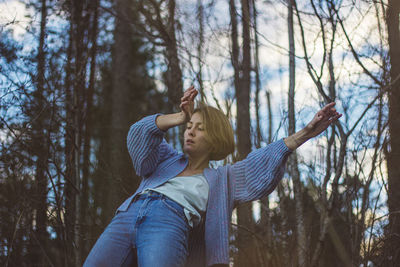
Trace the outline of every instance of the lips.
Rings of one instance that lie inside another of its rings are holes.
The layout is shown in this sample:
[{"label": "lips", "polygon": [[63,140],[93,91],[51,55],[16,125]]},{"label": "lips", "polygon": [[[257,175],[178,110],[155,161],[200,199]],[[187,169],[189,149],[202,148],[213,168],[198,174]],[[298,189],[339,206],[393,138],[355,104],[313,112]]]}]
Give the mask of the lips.
[{"label": "lips", "polygon": [[194,141],[190,139],[187,139],[186,142],[188,144],[194,144]]}]

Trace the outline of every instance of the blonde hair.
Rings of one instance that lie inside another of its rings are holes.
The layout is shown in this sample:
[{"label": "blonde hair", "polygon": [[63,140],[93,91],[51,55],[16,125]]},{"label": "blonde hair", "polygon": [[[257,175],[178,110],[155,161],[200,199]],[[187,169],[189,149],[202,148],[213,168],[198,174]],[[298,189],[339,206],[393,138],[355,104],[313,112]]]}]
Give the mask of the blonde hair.
[{"label": "blonde hair", "polygon": [[229,154],[233,153],[235,148],[234,139],[234,133],[231,125],[226,115],[220,110],[208,105],[203,102],[198,102],[196,107],[193,112],[193,114],[197,112],[201,115],[203,121],[204,129],[206,134],[205,137],[207,142],[211,145],[210,154],[210,160],[221,160],[226,158]]}]

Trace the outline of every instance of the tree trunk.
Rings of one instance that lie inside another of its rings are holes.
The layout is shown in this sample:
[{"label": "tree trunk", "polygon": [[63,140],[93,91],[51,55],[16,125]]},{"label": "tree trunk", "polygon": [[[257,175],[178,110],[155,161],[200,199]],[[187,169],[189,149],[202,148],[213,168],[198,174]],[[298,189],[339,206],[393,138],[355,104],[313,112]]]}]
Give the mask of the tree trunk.
[{"label": "tree trunk", "polygon": [[[296,151],[294,151],[288,160],[289,174],[292,177],[293,183],[296,217],[297,243],[298,266],[303,267],[307,266],[307,240],[305,231],[304,218],[302,194],[302,183],[301,183]],[[295,46],[294,39],[293,16],[293,0],[288,0],[288,23],[289,45],[289,81],[288,104],[289,128],[288,134],[291,135],[296,132],[295,123],[295,82]]]},{"label": "tree trunk", "polygon": [[[165,50],[168,69],[166,75],[167,77],[166,82],[168,90],[168,108],[171,113],[179,111],[180,98],[182,97],[183,93],[182,70],[181,70],[177,44],[176,33],[175,26],[176,28],[175,12],[175,8],[176,4],[175,0],[168,0],[168,20],[166,26],[167,37],[164,41],[166,45],[166,50]],[[183,134],[184,132],[183,127],[178,127],[178,138],[181,146],[183,146]],[[175,136],[171,136],[175,145]]]},{"label": "tree trunk", "polygon": [[[260,66],[259,63],[259,47],[257,25],[257,10],[255,0],[250,0],[250,7],[251,19],[253,27],[252,27],[254,35],[254,66],[253,66],[255,77],[255,110],[256,120],[255,147],[260,149],[263,138],[261,128],[260,107],[260,103],[259,96],[261,92],[261,83],[259,71]],[[259,266],[263,267],[267,266],[268,256],[270,255],[268,249],[269,248],[265,249],[264,242],[260,242],[259,238],[253,238],[258,253],[257,257]],[[269,216],[269,203],[268,196],[264,198],[259,200],[262,209],[264,209],[263,216]],[[270,226],[260,219],[260,222],[258,222],[257,229],[262,228],[264,234],[264,238],[268,239],[268,227]],[[267,241],[267,247],[269,244]]]},{"label": "tree trunk", "polygon": [[234,71],[234,81],[235,93],[237,94],[238,89],[240,86],[240,70],[241,68],[239,64],[239,54],[238,35],[237,22],[236,9],[234,0],[229,0],[230,13],[231,25],[231,41],[232,43],[231,60]]},{"label": "tree trunk", "polygon": [[289,231],[291,231],[290,223],[289,221],[290,209],[289,205],[290,195],[285,193],[285,187],[284,183],[280,182],[277,187],[277,191],[279,199],[279,215],[281,219],[282,219],[280,223],[281,237],[280,244],[276,244],[282,246],[282,251],[279,251],[281,255],[278,258],[278,262],[277,266],[293,266],[293,261],[294,263],[292,251],[290,244]]},{"label": "tree trunk", "polygon": [[268,144],[271,143],[273,138],[272,133],[273,126],[272,115],[271,97],[269,90],[267,90],[266,93],[267,102],[268,116],[268,141],[267,139]]},{"label": "tree trunk", "polygon": [[168,95],[170,106],[171,112],[175,112],[179,110],[180,99],[182,95],[183,89],[182,76],[182,72],[180,66],[180,61],[178,55],[177,43],[175,29],[176,24],[175,17],[175,0],[168,0],[168,21],[166,26],[167,32],[169,38],[166,42],[166,55],[168,63]]},{"label": "tree trunk", "polygon": [[259,95],[261,91],[261,83],[259,69],[260,69],[259,58],[259,43],[258,39],[257,20],[257,10],[255,0],[251,0],[252,12],[252,16],[254,35],[254,63],[255,83],[256,87],[255,98],[256,120],[256,145],[255,143],[256,148],[260,148],[261,147],[261,143],[263,139],[260,122],[260,106]]},{"label": "tree trunk", "polygon": [[89,230],[88,225],[89,225],[87,213],[88,212],[89,196],[89,184],[88,184],[90,172],[89,173],[90,164],[91,146],[90,144],[92,136],[92,129],[93,125],[92,120],[92,110],[94,93],[96,68],[97,44],[98,20],[98,10],[99,0],[89,2],[91,5],[90,11],[93,12],[92,20],[91,33],[90,39],[92,44],[90,54],[91,61],[90,66],[90,71],[88,92],[86,98],[87,104],[86,106],[85,117],[83,121],[85,125],[84,129],[83,152],[82,181],[82,187],[81,185],[82,194],[80,202],[80,217],[79,215],[80,234],[79,251],[81,259],[85,259],[88,252],[88,246]]},{"label": "tree trunk", "polygon": [[[239,160],[244,159],[251,151],[250,126],[250,96],[251,82],[250,78],[251,66],[250,41],[250,23],[249,0],[241,0],[242,10],[243,57],[242,62],[242,76],[240,79],[240,87],[236,89],[237,111],[237,133]],[[256,248],[254,248],[253,236],[248,231],[238,231],[238,243],[240,246],[238,256],[237,266],[241,267],[250,266],[253,262],[254,266],[258,265],[256,254]],[[247,203],[237,208],[238,220],[238,224],[247,228],[252,232],[254,228],[254,224],[252,210],[252,203]]]},{"label": "tree trunk", "polygon": [[83,2],[75,0],[75,1],[68,2],[70,14],[70,49],[71,54],[70,61],[67,67],[66,96],[66,112],[67,116],[66,121],[66,170],[65,201],[66,217],[65,221],[66,225],[67,241],[69,247],[67,260],[69,265],[80,265],[81,259],[78,247],[80,238],[79,236],[80,194],[81,181],[80,176],[80,164],[82,136],[82,120],[84,93],[86,88],[85,83],[87,59],[85,52],[85,46],[87,24]]},{"label": "tree trunk", "polygon": [[73,24],[70,20],[69,41],[67,55],[65,82],[65,109],[66,115],[65,138],[65,184],[64,188],[65,194],[65,211],[64,232],[65,234],[63,238],[64,244],[64,258],[63,262],[65,267],[70,265],[69,263],[71,252],[71,246],[72,242],[70,236],[72,223],[74,219],[73,195],[75,190],[73,182],[75,181],[73,171],[72,173],[73,165],[73,135],[72,114],[73,110],[72,97],[72,67],[73,45],[74,34],[73,31]]},{"label": "tree trunk", "polygon": [[116,19],[114,33],[114,42],[112,68],[112,98],[111,127],[110,144],[112,144],[111,149],[111,160],[110,164],[111,170],[111,179],[109,183],[108,205],[105,211],[109,220],[113,215],[117,207],[121,201],[124,177],[131,175],[126,171],[127,158],[126,137],[130,123],[128,115],[127,117],[129,106],[132,104],[127,96],[130,94],[131,86],[131,82],[129,78],[131,74],[130,69],[133,60],[132,55],[132,38],[133,34],[130,17],[130,9],[131,1],[127,0],[116,0]]},{"label": "tree trunk", "polygon": [[48,145],[44,134],[46,111],[46,104],[44,91],[45,79],[45,41],[46,33],[47,5],[46,0],[41,0],[41,14],[40,31],[37,62],[36,90],[34,93],[34,115],[32,123],[33,139],[34,152],[36,156],[35,185],[35,189],[34,207],[36,228],[32,237],[33,251],[32,264],[37,266],[46,264],[46,259],[45,254],[47,250],[47,246],[46,245],[48,237],[46,226],[47,226],[47,178],[46,173],[48,157]]},{"label": "tree trunk", "polygon": [[199,29],[199,39],[197,48],[198,54],[198,71],[197,78],[199,85],[199,90],[201,102],[205,100],[204,87],[202,79],[203,79],[202,69],[203,59],[204,34],[204,7],[202,1],[204,0],[198,0],[197,3],[197,8],[198,12],[197,17],[198,15]]},{"label": "tree trunk", "polygon": [[88,24],[85,7],[85,3],[81,1],[75,0],[73,3],[73,11],[72,16],[75,26],[76,37],[74,40],[75,55],[74,82],[74,91],[73,95],[74,113],[73,117],[74,135],[74,157],[73,170],[75,179],[74,183],[77,190],[74,196],[74,209],[75,219],[73,223],[73,238],[74,242],[73,249],[74,256],[73,258],[75,267],[82,264],[82,258],[79,247],[80,239],[80,215],[81,179],[81,157],[83,130],[83,114],[86,86],[86,70],[88,57],[84,50],[87,46],[86,39]]},{"label": "tree trunk", "polygon": [[389,94],[389,120],[390,148],[387,159],[388,177],[388,196],[389,224],[385,248],[385,266],[394,266],[396,262],[400,262],[400,209],[399,205],[400,201],[400,170],[398,167],[400,163],[400,76],[400,37],[399,24],[400,2],[396,0],[389,0],[387,10],[387,23],[388,31],[389,53],[391,69],[390,70],[391,86]]},{"label": "tree trunk", "polygon": [[[275,266],[271,263],[273,255],[273,238],[271,216],[271,211],[269,207],[269,196],[265,197],[260,200],[261,204],[261,215],[260,224],[264,229],[265,234],[264,238],[266,246],[266,254],[267,262],[266,266]],[[270,94],[268,90],[266,92],[267,105],[268,115],[268,129],[267,144],[271,143],[272,137],[272,112],[270,100]]]}]

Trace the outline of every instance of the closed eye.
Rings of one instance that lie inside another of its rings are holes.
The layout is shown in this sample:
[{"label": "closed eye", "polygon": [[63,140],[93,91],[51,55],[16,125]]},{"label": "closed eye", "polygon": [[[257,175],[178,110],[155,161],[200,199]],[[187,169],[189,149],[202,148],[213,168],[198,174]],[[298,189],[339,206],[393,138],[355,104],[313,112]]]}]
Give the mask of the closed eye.
[{"label": "closed eye", "polygon": [[[198,128],[199,131],[203,131],[205,129],[201,128]],[[187,126],[186,129],[191,129],[191,127]]]}]

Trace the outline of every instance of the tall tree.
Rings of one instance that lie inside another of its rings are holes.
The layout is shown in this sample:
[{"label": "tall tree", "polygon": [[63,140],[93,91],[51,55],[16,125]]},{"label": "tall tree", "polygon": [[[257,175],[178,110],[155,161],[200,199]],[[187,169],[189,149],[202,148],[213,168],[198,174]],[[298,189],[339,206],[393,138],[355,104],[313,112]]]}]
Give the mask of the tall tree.
[{"label": "tall tree", "polygon": [[67,265],[79,265],[82,260],[80,256],[78,247],[80,238],[79,233],[79,226],[81,182],[81,148],[83,133],[83,118],[85,102],[87,65],[88,60],[87,51],[87,36],[89,23],[88,22],[87,3],[76,0],[66,1],[66,7],[69,14],[69,41],[67,53],[66,75],[65,87],[66,91],[65,95],[66,125],[66,137],[65,156],[66,160],[65,181],[65,218],[66,236],[68,247],[68,251],[65,260]]},{"label": "tall tree", "polygon": [[[251,79],[251,58],[250,19],[250,7],[249,0],[241,0],[242,22],[242,38],[243,42],[242,49],[241,75],[240,78],[239,87],[235,87],[237,106],[237,145],[239,157],[239,160],[244,159],[251,151],[250,115],[250,101]],[[240,246],[238,251],[237,266],[241,267],[248,266],[250,261],[257,261],[254,251],[253,240],[251,233],[239,229],[237,242]],[[252,230],[254,225],[252,213],[252,203],[247,203],[237,208],[238,222],[239,226],[244,226]]]},{"label": "tall tree", "polygon": [[115,24],[113,31],[114,39],[99,47],[99,51],[112,46],[112,57],[98,64],[100,79],[95,83],[99,101],[93,106],[93,136],[96,146],[94,147],[96,162],[93,172],[89,174],[93,186],[89,188],[89,199],[94,199],[89,208],[92,219],[89,226],[91,230],[91,243],[90,248],[109,222],[114,214],[117,206],[137,189],[141,178],[135,174],[126,145],[126,137],[130,126],[146,114],[158,112],[166,112],[166,106],[163,102],[166,95],[155,90],[155,85],[148,68],[153,57],[153,51],[148,48],[143,41],[143,35],[133,30],[139,26],[137,9],[132,8],[134,3],[127,1],[123,1],[116,3],[114,16]]},{"label": "tall tree", "polygon": [[116,15],[115,19],[114,40],[112,58],[112,96],[111,127],[110,144],[112,139],[110,163],[111,171],[110,191],[108,195],[108,201],[109,205],[106,210],[109,219],[121,201],[124,177],[129,175],[126,168],[126,136],[129,125],[128,109],[131,104],[129,98],[127,97],[132,89],[130,80],[131,72],[130,65],[133,59],[131,51],[133,31],[132,30],[131,18],[132,6],[131,1],[127,0],[118,0],[115,4]]},{"label": "tall tree", "polygon": [[203,80],[203,57],[204,35],[204,9],[203,0],[197,0],[197,14],[199,26],[199,34],[197,47],[197,51],[198,71],[197,78],[199,85],[200,98],[204,103],[205,99]]},{"label": "tall tree", "polygon": [[[167,8],[168,12],[168,18],[166,24],[166,31],[168,38],[165,39],[166,49],[165,51],[168,64],[167,78],[168,92],[168,97],[171,104],[171,111],[175,111],[179,105],[183,89],[182,72],[180,65],[180,61],[178,55],[178,51],[176,33],[176,20],[175,16],[176,8],[176,4],[175,0],[168,0],[168,4]],[[183,131],[179,136],[182,136]]]},{"label": "tall tree", "polygon": [[[256,129],[255,147],[260,149],[262,141],[265,141],[263,137],[261,126],[262,125],[261,116],[260,95],[262,90],[261,86],[260,63],[259,52],[260,44],[259,40],[258,23],[257,19],[258,17],[258,12],[255,0],[250,0],[250,8],[253,28],[252,26],[254,38],[254,68],[253,66],[255,77],[255,97]],[[261,238],[265,242],[260,242],[259,238],[255,239],[259,254],[258,255],[260,266],[269,266],[268,264],[271,258],[272,237],[271,218],[271,212],[269,206],[269,196],[260,199],[260,220],[254,229],[256,233],[260,233]],[[270,116],[267,121],[268,129],[271,131],[272,119]],[[270,112],[269,99],[267,99],[267,108]],[[268,145],[270,142],[270,133],[268,136]],[[267,95],[268,91],[266,91]]]},{"label": "tall tree", "polygon": [[[296,208],[295,209],[296,213],[295,217],[296,217],[297,248],[298,264],[299,267],[304,267],[308,265],[307,260],[307,250],[308,250],[304,219],[302,195],[302,184],[300,178],[300,174],[298,166],[297,154],[295,150],[290,156],[288,162],[288,170],[293,182],[294,196]],[[295,106],[295,46],[294,33],[293,16],[294,4],[293,0],[287,0],[288,10],[288,26],[289,48],[289,79],[288,102],[288,110],[289,124],[288,135],[293,135],[296,131]]]},{"label": "tall tree", "polygon": [[91,146],[91,141],[93,138],[93,119],[94,115],[93,108],[93,102],[95,89],[97,66],[97,62],[96,62],[98,51],[97,41],[99,16],[98,14],[99,0],[90,1],[89,8],[89,14],[91,14],[90,27],[89,35],[91,46],[89,54],[90,60],[89,81],[87,93],[85,99],[86,102],[85,115],[83,119],[84,126],[83,141],[83,154],[82,175],[80,207],[79,224],[80,225],[79,232],[80,239],[79,242],[79,258],[81,262],[84,259],[88,250],[89,224],[88,208],[89,206],[89,187]]},{"label": "tall tree", "polygon": [[151,60],[150,51],[144,48],[145,45],[140,34],[133,29],[139,26],[138,14],[134,7],[133,2],[128,0],[118,0],[115,7],[116,11],[112,60],[112,65],[111,118],[111,126],[109,140],[111,154],[110,163],[112,190],[109,194],[110,198],[107,210],[108,218],[110,218],[119,204],[132,193],[138,186],[140,182],[140,177],[136,176],[126,146],[126,136],[131,125],[149,111],[157,109],[156,112],[162,112],[164,105],[156,105],[153,103],[159,100],[159,95],[154,89],[154,85],[148,73],[147,65],[149,60]]},{"label": "tall tree", "polygon": [[399,250],[400,244],[400,209],[399,205],[400,201],[400,169],[397,167],[400,163],[400,35],[399,24],[400,2],[395,0],[389,0],[387,9],[386,20],[388,32],[389,53],[390,61],[390,72],[391,84],[389,94],[389,119],[390,149],[387,160],[388,176],[388,200],[389,216],[388,235],[386,245],[385,266],[393,266],[400,261],[400,254]]},{"label": "tall tree", "polygon": [[259,50],[259,46],[260,46],[258,37],[257,20],[257,9],[255,0],[251,0],[250,3],[251,19],[253,27],[252,26],[254,37],[254,41],[253,39],[254,45],[254,68],[253,66],[255,77],[255,102],[256,124],[256,133],[255,146],[259,149],[261,146],[261,142],[263,139],[261,127],[260,114],[260,103],[259,96],[261,92],[261,80],[260,73]]},{"label": "tall tree", "polygon": [[47,232],[47,175],[46,175],[48,156],[48,149],[47,140],[45,137],[45,132],[46,108],[47,106],[45,98],[45,66],[46,58],[45,47],[47,10],[47,4],[46,0],[41,0],[41,15],[39,41],[37,57],[36,89],[33,95],[34,102],[32,102],[34,106],[33,116],[32,117],[33,151],[36,157],[35,183],[34,210],[35,230],[31,237],[33,245],[34,243],[32,254],[32,265],[46,265],[46,255],[47,247],[46,245],[48,237]]},{"label": "tall tree", "polygon": [[69,36],[67,52],[66,58],[67,57],[65,69],[65,80],[64,84],[65,92],[65,107],[66,115],[65,138],[65,163],[66,167],[65,172],[65,181],[64,192],[65,202],[64,206],[65,210],[65,221],[64,225],[65,229],[65,234],[63,237],[64,251],[63,260],[64,266],[69,266],[68,262],[72,253],[72,247],[69,245],[72,244],[71,235],[71,225],[73,225],[75,212],[74,211],[73,201],[75,192],[73,165],[73,153],[74,147],[73,138],[72,113],[72,94],[71,90],[72,76],[73,39],[73,32],[72,21],[69,27]]},{"label": "tall tree", "polygon": [[230,19],[231,21],[231,47],[232,45],[231,52],[231,61],[234,71],[234,82],[235,92],[237,91],[240,86],[240,69],[241,69],[240,65],[239,56],[240,52],[239,51],[238,36],[238,32],[237,11],[234,0],[229,0]]},{"label": "tall tree", "polygon": [[[168,112],[176,112],[179,107],[180,100],[183,90],[182,71],[180,63],[176,31],[179,19],[177,19],[175,15],[176,11],[176,0],[146,0],[144,1],[137,1],[139,12],[143,15],[144,19],[142,23],[138,25],[144,35],[157,47],[162,47],[162,50],[167,67],[167,69],[164,73],[163,78],[165,84],[167,88],[168,102],[167,104]],[[178,138],[175,137],[175,131],[172,131],[171,140],[174,146],[176,141],[179,138],[180,144],[183,144],[183,127],[179,127],[179,131]]]}]

